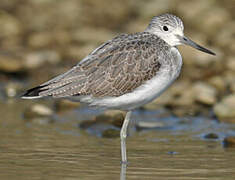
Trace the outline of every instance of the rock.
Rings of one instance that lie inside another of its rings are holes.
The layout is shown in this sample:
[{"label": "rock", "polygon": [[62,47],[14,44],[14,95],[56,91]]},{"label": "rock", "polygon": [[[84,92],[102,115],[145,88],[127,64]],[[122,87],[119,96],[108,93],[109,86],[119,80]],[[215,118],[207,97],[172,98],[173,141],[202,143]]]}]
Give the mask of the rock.
[{"label": "rock", "polygon": [[98,28],[93,29],[91,28],[81,28],[73,32],[72,33],[73,41],[82,44],[94,44],[100,45],[108,40],[112,39],[115,35],[115,34],[110,31],[104,29]]},{"label": "rock", "polygon": [[184,17],[184,21],[188,23],[190,23],[195,27],[197,27],[201,25],[201,21],[204,19],[205,19],[204,13],[211,10],[212,7],[214,7],[214,2],[213,0],[209,0],[205,1],[204,0],[192,1],[186,1],[188,0],[178,3],[180,2],[178,1],[174,1],[174,5],[180,15],[180,16]]},{"label": "rock", "polygon": [[116,138],[120,137],[120,131],[115,129],[106,129],[108,130],[104,130],[102,133],[102,137],[107,138]]},{"label": "rock", "polygon": [[42,48],[54,46],[60,46],[64,47],[68,45],[71,41],[71,37],[72,37],[68,32],[64,31],[58,31],[60,30],[53,32],[36,32],[29,35],[28,40],[27,42],[30,47],[35,48]]},{"label": "rock", "polygon": [[205,83],[201,82],[198,82],[194,84],[193,88],[195,95],[195,100],[200,103],[207,105],[212,105],[216,103],[217,97],[216,99],[217,93],[217,92],[215,88]]},{"label": "rock", "polygon": [[24,70],[24,66],[22,58],[20,57],[9,54],[1,54],[0,52],[0,71],[6,72],[8,73],[19,72]]},{"label": "rock", "polygon": [[[105,0],[93,1],[95,0],[87,0],[85,1],[81,1],[82,3],[81,14],[78,14],[81,16],[82,20],[85,24],[87,24],[92,27],[101,27],[114,30],[121,29],[123,24],[124,26],[128,19],[127,17],[131,17],[132,14],[135,9],[131,6],[132,2],[131,1],[121,0],[118,1],[114,0],[110,0],[107,4],[107,1]],[[76,22],[75,20],[73,23]]]},{"label": "rock", "polygon": [[204,13],[203,16],[207,18],[202,18],[198,21],[200,21],[200,25],[198,27],[203,33],[207,35],[207,37],[213,37],[217,35],[218,31],[218,30],[223,29],[225,24],[229,23],[231,21],[231,17],[229,12],[225,9],[221,7],[215,6],[214,7]]},{"label": "rock", "polygon": [[37,68],[47,63],[54,64],[58,63],[60,61],[60,57],[58,53],[54,51],[44,50],[46,51],[43,51],[33,52],[26,55],[25,66],[26,67],[29,69],[32,69]]},{"label": "rock", "polygon": [[192,105],[194,101],[194,92],[192,88],[192,86],[190,82],[186,80],[182,81],[179,81],[170,88],[170,92],[171,91],[174,98],[172,100],[169,105],[171,104],[173,106],[178,106],[183,107],[188,106],[192,106]]},{"label": "rock", "polygon": [[209,133],[205,135],[204,138],[207,139],[218,139],[220,137],[215,133]]},{"label": "rock", "polygon": [[56,101],[55,106],[56,111],[62,112],[63,111],[71,110],[77,108],[81,107],[80,106],[80,103],[78,102],[74,102],[66,99],[63,99]]},{"label": "rock", "polygon": [[121,128],[126,114],[125,112],[117,110],[109,110],[105,112],[104,115],[105,116],[106,116],[110,123],[115,126]]},{"label": "rock", "polygon": [[89,128],[90,127],[95,124],[100,123],[110,124],[120,128],[122,127],[122,124],[125,117],[125,113],[121,111],[113,110],[108,110],[103,114],[96,116],[91,120],[86,120],[80,123],[79,127],[85,129]]},{"label": "rock", "polygon": [[25,110],[24,114],[24,118],[27,119],[31,120],[30,119],[38,118],[49,117],[53,115],[54,114],[53,110],[46,106],[41,104],[37,104],[33,105]]},{"label": "rock", "polygon": [[148,20],[147,19],[145,20],[131,21],[126,25],[125,30],[125,31],[130,33],[137,32],[141,32],[145,30],[147,24],[146,24],[148,21],[149,20],[152,18],[150,16]]},{"label": "rock", "polygon": [[171,155],[175,155],[180,153],[175,151],[174,151],[171,151],[167,152],[167,154]]},{"label": "rock", "polygon": [[229,86],[231,92],[234,93],[235,93],[235,80],[230,84],[230,88]]},{"label": "rock", "polygon": [[223,78],[222,76],[215,76],[211,77],[208,81],[209,84],[216,88],[219,92],[224,93],[227,89],[228,84],[227,83]]},{"label": "rock", "polygon": [[227,69],[232,71],[235,72],[235,59],[234,55],[232,56],[227,58],[226,65],[226,67]]},{"label": "rock", "polygon": [[233,147],[234,149],[235,145],[235,136],[228,136],[230,137],[226,137],[223,142],[225,148],[226,146],[226,148],[229,147]]},{"label": "rock", "polygon": [[66,48],[66,52],[63,53],[65,56],[71,59],[73,59],[77,61],[79,61],[86,57],[89,54],[96,48],[98,47],[93,44],[85,44],[87,45],[79,46],[70,46]]},{"label": "rock", "polygon": [[49,1],[48,0],[42,1],[43,0],[37,1],[33,0],[33,1],[26,2],[22,5],[19,5],[18,11],[17,12],[19,17],[24,24],[24,28],[31,32],[48,31],[48,30],[52,31],[56,31],[60,29],[70,29],[72,28],[81,26],[81,23],[84,18],[85,14],[82,14],[83,7],[81,1],[72,0],[70,1],[59,1],[55,2]]},{"label": "rock", "polygon": [[224,49],[224,51],[229,52],[227,51],[234,52],[235,48],[234,43],[234,36],[235,22],[233,21],[232,21],[228,23],[225,23],[224,22],[223,27],[215,37],[215,44],[220,47]]},{"label": "rock", "polygon": [[173,97],[170,91],[168,89],[167,91],[163,93],[163,94],[153,101],[149,103],[144,105],[143,108],[147,110],[155,110],[161,108],[163,107],[161,106],[165,106],[171,103],[172,101],[173,103]]},{"label": "rock", "polygon": [[208,38],[209,37],[215,37],[219,30],[224,28],[224,25],[230,22],[232,18],[230,14],[232,14],[227,11],[227,9],[223,7],[217,3],[216,4],[214,0],[208,0],[206,1],[200,0],[196,1],[184,1],[180,3],[178,2],[180,1],[174,1],[174,8],[176,8],[180,16],[183,17],[184,21],[187,26],[192,26],[194,30],[203,32],[203,34],[206,34]]},{"label": "rock", "polygon": [[159,128],[164,127],[165,124],[161,122],[147,121],[149,122],[145,121],[139,121],[136,126],[136,129],[139,131],[146,129],[148,129]]},{"label": "rock", "polygon": [[153,0],[149,0],[147,4],[145,1],[140,0],[136,0],[135,3],[135,5],[139,14],[139,16],[145,18],[143,19],[148,19],[154,17],[152,16],[156,16],[156,13],[161,14],[161,13],[165,13],[172,5],[172,1],[170,0],[161,0],[157,1]]},{"label": "rock", "polygon": [[219,120],[224,122],[235,123],[235,109],[234,111],[235,103],[235,94],[230,94],[232,95],[229,95],[223,98],[222,101],[216,104],[215,105],[213,108],[215,114],[218,118]]},{"label": "rock", "polygon": [[31,123],[33,123],[39,125],[46,125],[54,122],[53,118],[51,117],[36,117],[32,119],[31,118]]},{"label": "rock", "polygon": [[171,110],[174,115],[178,117],[182,117],[184,118],[186,116],[196,116],[201,115],[208,116],[208,109],[204,108],[201,106],[197,104],[193,103],[193,104],[185,106],[178,106],[174,107],[173,105],[173,108]]},{"label": "rock", "polygon": [[32,47],[33,48],[43,48],[47,47],[52,44],[53,40],[53,35],[51,33],[47,32],[36,32],[38,33],[33,33],[29,35],[28,40],[28,46]]},{"label": "rock", "polygon": [[0,11],[0,38],[3,39],[1,38],[6,38],[19,35],[21,32],[21,28],[20,24],[21,25],[16,17],[13,16],[4,11]]},{"label": "rock", "polygon": [[231,71],[227,70],[228,71],[224,72],[223,77],[224,81],[228,84],[228,87],[234,86],[233,85],[235,81],[234,77],[235,73]]},{"label": "rock", "polygon": [[108,110],[103,114],[96,116],[91,120],[87,120],[83,121],[79,124],[79,127],[86,130],[90,133],[100,136],[108,138],[119,137],[120,130],[119,130],[121,127],[124,119],[124,115],[125,113],[120,111]]},{"label": "rock", "polygon": [[13,82],[8,83],[5,87],[5,90],[7,97],[16,97],[23,88],[23,85],[19,83]]}]

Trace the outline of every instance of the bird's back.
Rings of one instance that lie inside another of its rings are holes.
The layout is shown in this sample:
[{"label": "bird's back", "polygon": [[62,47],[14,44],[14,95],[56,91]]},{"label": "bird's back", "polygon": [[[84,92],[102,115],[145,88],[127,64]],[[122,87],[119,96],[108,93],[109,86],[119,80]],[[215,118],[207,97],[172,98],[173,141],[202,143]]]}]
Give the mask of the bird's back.
[{"label": "bird's back", "polygon": [[172,62],[172,55],[168,53],[172,47],[171,47],[163,40],[151,33],[145,32],[130,34],[122,34],[105,43],[92,52],[77,65],[67,72],[39,86],[28,91],[27,92],[24,97],[42,97],[47,96],[60,97],[83,96],[90,95],[94,97],[118,97],[131,92],[143,84],[157,75],[161,68],[168,66],[170,67]]}]

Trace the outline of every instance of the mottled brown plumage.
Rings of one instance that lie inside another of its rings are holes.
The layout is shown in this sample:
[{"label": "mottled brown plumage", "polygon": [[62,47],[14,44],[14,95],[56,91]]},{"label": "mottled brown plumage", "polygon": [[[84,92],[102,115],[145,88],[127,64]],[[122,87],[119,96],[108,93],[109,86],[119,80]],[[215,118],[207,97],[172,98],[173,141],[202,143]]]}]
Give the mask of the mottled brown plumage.
[{"label": "mottled brown plumage", "polygon": [[69,71],[39,86],[39,95],[42,96],[65,97],[83,95],[91,95],[95,97],[102,97],[106,96],[117,97],[130,92],[137,88],[146,81],[155,76],[161,67],[163,59],[159,59],[159,55],[167,51],[169,47],[166,42],[157,37],[157,36],[147,32],[129,34],[123,34],[118,36],[104,44],[95,50],[77,65],[75,66]]}]

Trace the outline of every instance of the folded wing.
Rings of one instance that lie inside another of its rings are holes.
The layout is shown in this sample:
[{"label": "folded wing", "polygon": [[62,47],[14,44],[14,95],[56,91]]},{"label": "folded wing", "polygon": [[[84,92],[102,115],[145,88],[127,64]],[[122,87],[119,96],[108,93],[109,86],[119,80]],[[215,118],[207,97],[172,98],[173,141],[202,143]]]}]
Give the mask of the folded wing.
[{"label": "folded wing", "polygon": [[[117,97],[127,93],[131,92],[138,87],[144,82],[155,76],[161,67],[161,63],[159,60],[159,53],[163,53],[160,48],[159,43],[165,43],[154,35],[144,32],[146,33],[138,33],[130,35],[125,34],[118,36],[115,38],[102,45],[90,54],[77,65],[67,72],[39,86],[27,91],[23,97],[24,98],[36,98],[48,96],[59,97],[66,97],[84,95],[91,95],[95,97],[102,97],[106,96]],[[155,46],[156,42],[159,46]],[[156,41],[153,43],[150,41]]]}]

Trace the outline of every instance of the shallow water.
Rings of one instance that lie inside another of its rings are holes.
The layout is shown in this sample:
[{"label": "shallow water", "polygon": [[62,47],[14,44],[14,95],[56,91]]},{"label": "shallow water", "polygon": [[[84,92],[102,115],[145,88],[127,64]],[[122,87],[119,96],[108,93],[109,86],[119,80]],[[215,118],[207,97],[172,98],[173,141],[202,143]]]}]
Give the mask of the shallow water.
[{"label": "shallow water", "polygon": [[[98,134],[92,134],[89,130],[85,131],[78,128],[78,124],[84,119],[86,119],[97,113],[97,111],[82,109],[69,111],[63,114],[56,114],[52,123],[39,124],[25,121],[22,117],[22,113],[26,107],[33,103],[32,101],[18,101],[17,103],[13,101],[5,104],[0,104],[0,111],[1,115],[0,122],[0,179],[70,179],[94,180],[103,179],[175,179],[179,180],[188,179],[235,179],[235,148],[224,148],[222,142],[225,136],[235,134],[235,125],[221,124],[215,121],[200,117],[194,118],[176,118],[172,117],[157,119],[157,112],[139,111],[134,112],[133,118],[135,120],[130,129],[130,135],[127,140],[127,144],[129,163],[125,171],[125,166],[121,172],[120,157],[120,143],[119,138],[100,138]],[[163,126],[149,130],[136,131],[133,124],[143,119],[150,121],[156,121],[163,124]],[[204,138],[204,135],[211,132],[216,133],[220,138],[209,140]]]}]

